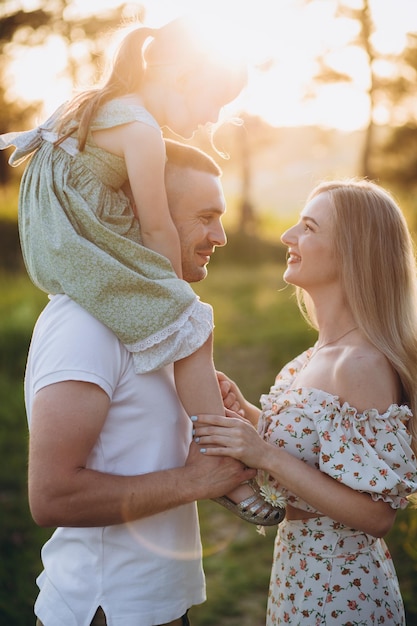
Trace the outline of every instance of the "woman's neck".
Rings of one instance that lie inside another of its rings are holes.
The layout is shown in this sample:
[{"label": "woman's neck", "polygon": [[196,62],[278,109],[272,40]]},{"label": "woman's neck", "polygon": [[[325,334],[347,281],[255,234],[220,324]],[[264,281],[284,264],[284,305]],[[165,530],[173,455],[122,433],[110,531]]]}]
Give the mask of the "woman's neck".
[{"label": "woman's neck", "polygon": [[351,309],[342,301],[335,301],[333,298],[333,301],[324,302],[320,307],[315,302],[315,313],[317,324],[319,331],[319,343],[323,344],[334,340],[355,327],[357,327],[357,323],[354,319]]}]

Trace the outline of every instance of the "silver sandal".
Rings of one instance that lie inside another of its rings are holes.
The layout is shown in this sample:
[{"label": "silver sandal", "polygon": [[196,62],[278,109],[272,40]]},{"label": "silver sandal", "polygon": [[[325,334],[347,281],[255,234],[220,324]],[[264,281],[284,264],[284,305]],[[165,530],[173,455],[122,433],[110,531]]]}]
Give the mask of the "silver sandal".
[{"label": "silver sandal", "polygon": [[260,492],[259,485],[253,480],[248,482],[254,491],[253,495],[236,504],[226,496],[217,497],[212,500],[228,509],[240,518],[252,524],[263,526],[273,526],[277,525],[284,519],[286,512],[285,508],[281,507],[276,507],[265,501]]}]

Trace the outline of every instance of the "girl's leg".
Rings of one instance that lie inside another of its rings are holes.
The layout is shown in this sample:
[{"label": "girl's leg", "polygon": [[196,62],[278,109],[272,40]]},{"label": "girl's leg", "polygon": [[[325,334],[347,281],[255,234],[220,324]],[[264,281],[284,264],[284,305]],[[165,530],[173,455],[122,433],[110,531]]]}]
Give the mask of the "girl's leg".
[{"label": "girl's leg", "polygon": [[[188,415],[208,414],[225,415],[223,403],[213,361],[212,335],[206,343],[198,350],[190,356],[175,363],[175,377],[178,394]],[[255,483],[244,483],[233,490],[224,497],[216,499],[219,503],[231,510],[241,517],[256,524],[273,525],[279,523],[281,516],[281,511],[266,503],[259,492]]]}]

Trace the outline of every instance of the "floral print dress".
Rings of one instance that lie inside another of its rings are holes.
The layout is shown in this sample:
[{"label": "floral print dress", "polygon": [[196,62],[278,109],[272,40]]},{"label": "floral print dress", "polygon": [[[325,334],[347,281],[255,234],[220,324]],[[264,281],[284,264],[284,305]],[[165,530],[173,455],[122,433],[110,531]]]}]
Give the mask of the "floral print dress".
[{"label": "floral print dress", "polygon": [[[267,626],[282,624],[309,626],[369,626],[373,624],[405,625],[404,609],[394,566],[384,541],[330,519],[278,484],[273,477],[260,473],[262,491],[273,500],[284,498],[292,506],[310,513],[318,512],[318,516],[300,520],[285,520],[280,526],[276,538],[267,609]],[[360,413],[347,403],[341,404],[338,397],[319,389],[293,387],[296,375],[309,359],[310,349],[282,369],[269,393],[261,397],[262,412],[259,424],[260,432],[265,439],[356,490],[369,493],[374,500],[382,499],[395,508],[405,508],[408,503],[407,497],[417,490],[416,460],[410,446],[411,439],[405,425],[412,414],[407,406],[391,405],[383,415],[373,408]]]}]

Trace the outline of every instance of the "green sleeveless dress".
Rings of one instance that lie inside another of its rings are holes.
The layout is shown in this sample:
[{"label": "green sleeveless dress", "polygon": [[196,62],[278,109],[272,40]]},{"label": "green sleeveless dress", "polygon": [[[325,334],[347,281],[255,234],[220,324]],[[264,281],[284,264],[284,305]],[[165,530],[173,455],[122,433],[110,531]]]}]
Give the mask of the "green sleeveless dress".
[{"label": "green sleeveless dress", "polygon": [[134,214],[129,200],[121,188],[128,180],[124,160],[97,147],[92,139],[91,131],[108,128],[134,121],[138,121],[159,128],[156,121],[144,108],[112,100],[100,109],[91,127],[85,150],[79,153],[76,139],[70,137],[58,146],[53,144],[58,137],[54,130],[60,109],[44,124],[34,130],[22,133],[9,133],[0,137],[0,150],[13,145],[17,147],[8,162],[15,166],[32,154],[22,178],[19,197],[19,230],[24,261],[31,281],[48,294],[66,294],[112,330],[133,354],[136,372],[141,373],[154,370],[191,354],[205,342],[213,329],[212,308],[207,304],[200,302],[190,285],[176,276],[168,259],[144,247],[141,242],[140,225]]}]

